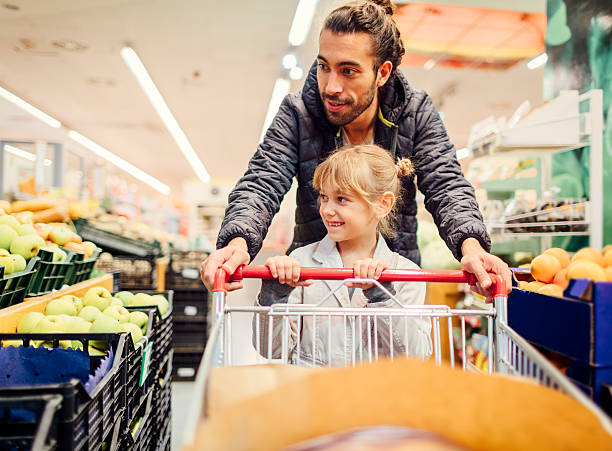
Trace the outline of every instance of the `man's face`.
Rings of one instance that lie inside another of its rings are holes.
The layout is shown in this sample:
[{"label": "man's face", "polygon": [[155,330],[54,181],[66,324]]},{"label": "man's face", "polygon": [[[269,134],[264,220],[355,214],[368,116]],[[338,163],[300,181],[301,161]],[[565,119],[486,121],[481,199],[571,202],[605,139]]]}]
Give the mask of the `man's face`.
[{"label": "man's face", "polygon": [[335,125],[342,126],[349,124],[363,113],[372,103],[375,97],[377,88],[376,81],[376,73],[373,68],[375,60],[370,35],[365,33],[341,34],[335,34],[325,28],[320,34],[317,77],[319,92],[329,121]]}]

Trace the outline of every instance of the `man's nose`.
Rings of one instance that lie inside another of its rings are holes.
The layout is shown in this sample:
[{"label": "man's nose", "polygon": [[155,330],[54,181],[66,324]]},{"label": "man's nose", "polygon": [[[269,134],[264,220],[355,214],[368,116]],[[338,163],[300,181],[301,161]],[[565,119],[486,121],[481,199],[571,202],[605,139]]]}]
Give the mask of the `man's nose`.
[{"label": "man's nose", "polygon": [[333,70],[329,75],[328,80],[326,86],[326,93],[330,95],[339,95],[342,91],[342,85],[340,79],[337,74]]}]

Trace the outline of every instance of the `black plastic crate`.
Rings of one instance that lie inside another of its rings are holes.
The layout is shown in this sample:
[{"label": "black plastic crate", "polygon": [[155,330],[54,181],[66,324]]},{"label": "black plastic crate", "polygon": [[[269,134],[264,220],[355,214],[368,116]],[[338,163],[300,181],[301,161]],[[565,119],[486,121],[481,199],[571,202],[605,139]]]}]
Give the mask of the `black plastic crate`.
[{"label": "black plastic crate", "polygon": [[56,415],[61,405],[62,399],[61,395],[43,395],[41,396],[0,396],[0,449],[7,450],[24,451],[28,450],[37,451],[53,451],[58,447],[57,434],[57,424]]},{"label": "black plastic crate", "polygon": [[144,400],[138,410],[134,413],[134,417],[124,430],[122,441],[121,449],[128,451],[147,451],[154,449],[155,437],[155,416],[153,406],[154,390],[151,390]]},{"label": "black plastic crate", "polygon": [[179,352],[176,348],[174,351],[172,367],[172,381],[194,381],[195,379],[200,362],[203,355],[203,351],[193,352]]},{"label": "black plastic crate", "polygon": [[171,409],[171,392],[172,370],[172,356],[168,354],[168,359],[164,364],[159,378],[156,382],[154,390],[154,403],[155,425],[155,433],[154,442],[155,446],[151,449],[162,450],[166,449],[171,436]]},{"label": "black plastic crate", "polygon": [[149,243],[124,237],[116,234],[99,229],[93,226],[85,219],[79,217],[74,223],[77,233],[85,240],[91,241],[103,249],[112,252],[114,255],[118,254],[131,255],[142,257],[151,256],[157,256],[160,252],[160,243],[156,241]]},{"label": "black plastic crate", "polygon": [[23,271],[14,273],[8,275],[4,275],[4,267],[0,267],[0,309],[21,303],[27,294],[33,279],[36,275],[40,258],[36,257],[32,257],[28,262],[25,269]]},{"label": "black plastic crate", "polygon": [[209,308],[209,295],[207,290],[203,287],[196,290],[186,290],[174,289],[174,322],[199,322],[206,321]]},{"label": "black plastic crate", "polygon": [[[52,343],[53,347],[59,347],[60,340],[79,340],[87,350],[90,341],[105,341],[114,351],[114,359],[111,369],[89,395],[80,381],[73,379],[51,384],[0,387],[0,396],[37,396],[51,394],[59,394],[62,398],[62,404],[58,416],[58,450],[98,450],[101,443],[108,440],[111,449],[118,441],[108,437],[109,433],[114,433],[118,438],[118,432],[123,424],[126,399],[125,387],[127,358],[134,350],[131,339],[127,333],[113,334],[77,334],[73,333],[53,334],[5,334],[0,334],[0,340],[22,340],[25,346],[29,345],[30,341],[39,340]],[[90,374],[96,370],[104,356],[90,356]]]},{"label": "black plastic crate", "polygon": [[174,329],[173,334],[173,348],[178,350],[180,349],[189,348],[190,352],[196,352],[195,350],[204,349],[207,337],[207,327],[206,322],[198,322],[200,323],[190,322],[184,323],[175,321],[173,324]]},{"label": "black plastic crate", "polygon": [[156,257],[152,256],[146,257],[120,256],[113,256],[111,260],[98,259],[96,268],[106,272],[119,271],[119,290],[132,291],[155,290],[157,286],[157,272]]},{"label": "black plastic crate", "polygon": [[202,251],[172,251],[169,256],[169,262],[166,273],[166,286],[170,289],[176,290],[193,289],[198,290],[205,289],[200,277],[200,268],[202,263],[209,253]]},{"label": "black plastic crate", "polygon": [[42,249],[38,252],[37,257],[39,258],[36,275],[32,279],[28,291],[28,296],[38,296],[49,293],[55,290],[59,290],[67,281],[73,266],[72,260],[76,254],[72,251],[65,251],[67,255],[65,261],[61,262],[53,262],[53,252]]},{"label": "black plastic crate", "polygon": [[73,250],[74,255],[72,258],[72,268],[67,277],[66,284],[72,285],[89,279],[98,258],[101,253],[101,249],[97,248],[90,258],[86,258],[83,252],[74,252]]}]

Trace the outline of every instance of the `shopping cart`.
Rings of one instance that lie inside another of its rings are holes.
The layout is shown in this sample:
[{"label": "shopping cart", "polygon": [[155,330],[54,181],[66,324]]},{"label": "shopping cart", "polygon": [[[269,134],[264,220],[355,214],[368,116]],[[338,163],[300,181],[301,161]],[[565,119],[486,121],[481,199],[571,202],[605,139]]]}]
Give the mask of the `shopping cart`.
[{"label": "shopping cart", "polygon": [[[350,308],[325,306],[326,297],[316,305],[292,304],[276,304],[269,307],[230,307],[226,305],[226,283],[250,278],[271,279],[272,275],[266,266],[242,266],[231,277],[220,268],[216,274],[213,293],[213,325],[198,372],[195,387],[195,399],[204,399],[206,382],[212,367],[232,365],[232,318],[236,315],[253,315],[253,342],[260,362],[292,363],[300,365],[313,365],[315,360],[301,358],[301,326],[307,319],[311,325],[308,331],[314,343],[317,331],[330,330],[332,322],[344,324],[345,356],[340,365],[351,365],[371,362],[380,358],[377,328],[383,323],[392,328],[396,318],[416,318],[430,320],[432,355],[437,365],[442,363],[441,328],[448,327],[448,362],[455,368],[455,345],[453,337],[453,319],[460,326],[459,354],[463,370],[481,371],[468,361],[466,345],[466,321],[474,317],[488,320],[488,374],[495,372],[534,379],[542,385],[556,389],[576,399],[596,415],[605,429],[612,435],[612,423],[609,417],[527,342],[507,325],[507,296],[503,280],[498,276],[493,277],[493,303],[477,303],[471,309],[453,309],[445,305],[403,306],[388,290],[389,299],[395,299],[397,306],[381,308]],[[377,280],[354,278],[352,268],[314,268],[302,267],[300,271],[300,280],[334,281],[373,283],[386,292],[382,282],[438,282],[475,284],[475,276],[465,271],[417,270],[385,269]],[[196,403],[185,430],[185,438],[188,442],[193,439],[204,403]],[[399,356],[393,339],[389,338],[386,356],[392,359]],[[388,337],[408,335],[408,330],[387,333]],[[298,337],[291,349],[289,342],[291,336]],[[332,342],[329,338],[327,356],[331,355]],[[407,346],[402,352],[408,355]],[[263,334],[259,327],[265,325]],[[327,296],[333,295],[332,288]],[[338,283],[338,290],[344,284]]]}]

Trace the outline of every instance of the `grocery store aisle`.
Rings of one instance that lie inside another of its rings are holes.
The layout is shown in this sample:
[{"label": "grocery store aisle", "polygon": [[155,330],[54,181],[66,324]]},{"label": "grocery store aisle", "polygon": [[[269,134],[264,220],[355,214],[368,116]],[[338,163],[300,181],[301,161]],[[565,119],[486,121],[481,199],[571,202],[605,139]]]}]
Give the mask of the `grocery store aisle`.
[{"label": "grocery store aisle", "polygon": [[[177,451],[181,449],[184,428],[186,421],[186,416],[190,410],[191,402],[197,402],[193,398],[193,382],[174,382],[172,386],[172,450]],[[233,316],[232,327],[232,356],[234,365],[256,364],[256,352],[251,343],[251,325],[252,315],[246,314]],[[227,301],[230,306],[248,306],[253,305],[261,285],[260,280],[245,280],[244,285],[245,289],[229,293]],[[262,251],[252,263],[260,266],[269,256],[278,254]]]}]

